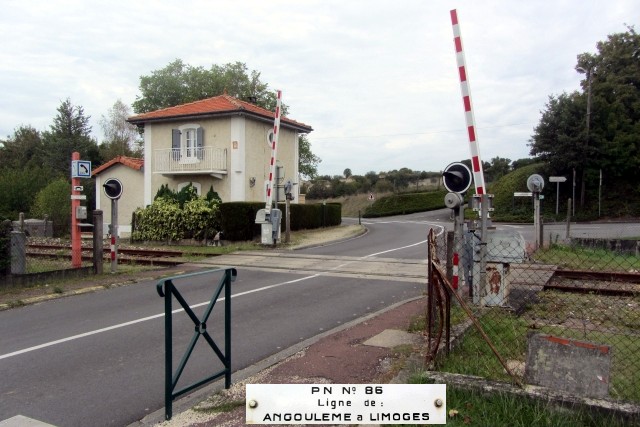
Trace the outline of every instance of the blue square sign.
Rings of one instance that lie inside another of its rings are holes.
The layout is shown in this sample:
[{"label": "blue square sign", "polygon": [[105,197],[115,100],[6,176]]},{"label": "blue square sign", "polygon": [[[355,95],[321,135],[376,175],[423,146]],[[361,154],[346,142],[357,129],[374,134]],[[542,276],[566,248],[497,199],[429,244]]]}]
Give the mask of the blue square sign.
[{"label": "blue square sign", "polygon": [[91,161],[76,160],[78,161],[72,161],[72,178],[91,178]]}]

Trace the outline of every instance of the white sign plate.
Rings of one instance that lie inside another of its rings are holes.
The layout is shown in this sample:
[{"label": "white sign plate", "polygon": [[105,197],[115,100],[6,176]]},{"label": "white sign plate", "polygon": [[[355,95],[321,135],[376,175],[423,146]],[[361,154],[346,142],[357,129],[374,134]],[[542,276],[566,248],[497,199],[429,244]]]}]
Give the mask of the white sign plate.
[{"label": "white sign plate", "polygon": [[70,196],[71,200],[86,200],[87,198],[87,196],[85,195],[72,195]]},{"label": "white sign plate", "polygon": [[534,194],[533,193],[529,192],[514,192],[514,197],[530,197]]},{"label": "white sign plate", "polygon": [[567,178],[563,176],[557,176],[559,177],[554,176],[550,176],[552,177],[549,177],[549,182],[559,182],[561,183],[566,182]]},{"label": "white sign plate", "polygon": [[446,424],[446,384],[246,384],[246,424],[419,424]]}]

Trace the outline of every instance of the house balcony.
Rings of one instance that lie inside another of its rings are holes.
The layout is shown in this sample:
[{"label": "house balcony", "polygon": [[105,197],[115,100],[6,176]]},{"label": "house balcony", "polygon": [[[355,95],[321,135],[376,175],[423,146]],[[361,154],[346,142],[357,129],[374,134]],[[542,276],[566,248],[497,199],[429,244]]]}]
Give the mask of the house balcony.
[{"label": "house balcony", "polygon": [[223,149],[210,147],[201,147],[203,148],[183,149],[160,149],[154,150],[154,168],[153,173],[168,175],[180,175],[207,174],[215,177],[221,179],[227,174],[227,149]]}]

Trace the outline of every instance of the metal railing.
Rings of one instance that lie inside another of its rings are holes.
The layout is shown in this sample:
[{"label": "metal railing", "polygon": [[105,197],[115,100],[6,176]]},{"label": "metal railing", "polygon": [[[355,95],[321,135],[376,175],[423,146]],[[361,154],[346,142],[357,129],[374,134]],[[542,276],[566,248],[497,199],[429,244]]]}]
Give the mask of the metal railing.
[{"label": "metal railing", "polygon": [[210,173],[227,174],[227,149],[216,148],[212,147],[200,147],[202,148],[184,149],[160,149],[154,150],[154,173],[160,173]]},{"label": "metal railing", "polygon": [[[231,287],[231,283],[238,276],[235,268],[209,270],[166,278],[157,283],[157,293],[164,298],[165,308],[165,417],[168,421],[172,416],[172,403],[174,399],[214,380],[223,376],[225,377],[225,389],[230,388],[231,384]],[[223,365],[222,369],[198,381],[179,390],[175,391],[177,384],[192,353],[200,337],[204,338]],[[216,289],[200,320],[175,286],[173,281],[205,275],[211,275],[219,272],[223,272]],[[174,296],[196,327],[190,342],[174,374],[173,369],[173,335],[172,300]],[[207,329],[207,322],[220,295],[224,289],[224,353],[214,341]]]}]

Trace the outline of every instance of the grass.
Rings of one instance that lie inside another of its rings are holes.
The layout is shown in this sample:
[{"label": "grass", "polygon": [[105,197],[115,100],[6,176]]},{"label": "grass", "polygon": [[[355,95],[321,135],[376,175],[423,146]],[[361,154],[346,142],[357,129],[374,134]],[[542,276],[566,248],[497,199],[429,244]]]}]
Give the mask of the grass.
[{"label": "grass", "polygon": [[538,250],[534,255],[535,261],[544,263],[557,265],[562,268],[571,269],[583,269],[588,265],[588,269],[596,271],[640,271],[640,258],[632,255],[617,254],[614,252],[602,249],[591,249],[572,246],[568,246],[556,244],[552,244],[549,248]]},{"label": "grass", "polygon": [[[575,301],[573,305],[563,304],[562,296],[556,294],[543,296],[540,301],[521,317],[500,308],[493,308],[486,311],[480,319],[483,328],[505,360],[524,363],[526,358],[527,336],[532,327],[542,333],[608,345],[612,348],[612,366],[610,395],[615,398],[640,402],[640,373],[637,356],[640,352],[640,335],[637,327],[630,328],[628,324],[636,325],[639,316],[638,306],[630,296],[627,300],[628,314],[622,314],[616,309],[611,310],[612,316],[598,316],[593,304],[594,295],[563,295],[566,299]],[[438,368],[442,371],[483,377],[488,379],[508,382],[512,379],[506,372],[487,344],[476,330],[473,328],[468,330],[464,338],[448,357],[439,359]],[[567,321],[569,313],[574,313],[577,319],[589,318],[589,325],[585,326],[584,323]],[[578,307],[584,307],[589,313],[578,313]],[[605,326],[598,325],[599,318]]]},{"label": "grass", "polygon": [[[527,398],[504,393],[489,394],[478,391],[447,386],[447,426],[486,426],[490,427],[545,426],[579,427],[592,426],[609,426],[613,427],[629,425],[628,423],[611,415],[590,412],[583,410],[572,410],[556,407],[548,403],[536,401]],[[420,372],[411,377],[410,382],[416,384],[429,383],[428,379]],[[404,426],[414,426],[411,424],[404,424]]]}]

